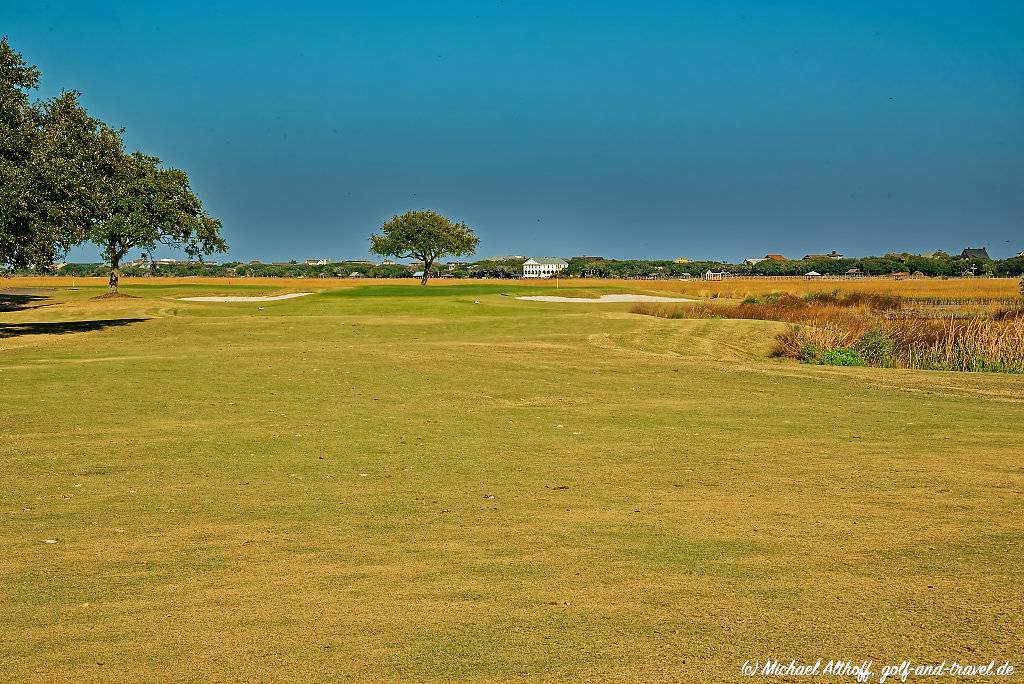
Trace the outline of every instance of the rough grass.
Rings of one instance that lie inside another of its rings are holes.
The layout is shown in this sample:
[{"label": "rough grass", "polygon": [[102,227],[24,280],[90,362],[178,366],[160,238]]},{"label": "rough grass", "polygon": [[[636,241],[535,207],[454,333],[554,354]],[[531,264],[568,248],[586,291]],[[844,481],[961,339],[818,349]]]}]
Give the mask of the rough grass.
[{"label": "rough grass", "polygon": [[777,355],[818,363],[842,365],[868,365],[916,369],[1024,373],[1024,319],[1019,308],[989,306],[985,309],[939,310],[907,307],[904,299],[891,293],[849,292],[834,290],[809,292],[800,297],[787,293],[769,293],[758,298],[749,297],[738,305],[703,303],[690,305],[640,304],[631,308],[631,312],[666,318],[725,318],[779,321],[793,323],[792,327],[778,336]]},{"label": "rough grass", "polygon": [[1024,622],[1017,607],[1024,574],[1019,426],[1024,422],[1024,391],[1017,377],[792,365],[766,357],[779,322],[709,319],[678,321],[628,315],[628,305],[584,306],[516,301],[505,288],[425,297],[393,285],[396,297],[316,296],[257,305],[177,302],[177,297],[208,293],[214,285],[125,285],[138,299],[92,300],[100,288],[50,291],[44,306],[2,312],[0,324],[17,331],[0,341],[0,452],[5,474],[0,493],[0,663],[8,681],[734,682],[745,659],[843,657],[880,661],[1020,660]]}]

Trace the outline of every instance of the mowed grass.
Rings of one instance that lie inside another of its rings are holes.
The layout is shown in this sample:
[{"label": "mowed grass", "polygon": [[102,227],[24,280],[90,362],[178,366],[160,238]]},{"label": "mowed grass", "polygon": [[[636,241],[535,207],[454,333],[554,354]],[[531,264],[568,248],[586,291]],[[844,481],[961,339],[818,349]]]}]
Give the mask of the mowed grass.
[{"label": "mowed grass", "polygon": [[[628,313],[629,304],[550,304],[515,300],[554,286],[508,283],[429,286],[365,283],[340,288],[311,281],[299,284],[128,284],[126,299],[94,300],[102,287],[40,289],[0,315],[0,377],[4,390],[0,452],[5,472],[0,497],[0,679],[7,681],[476,682],[513,681],[734,682],[745,659],[770,657],[983,662],[1024,657],[1020,586],[1024,580],[1024,463],[1020,446],[1024,390],[1020,377],[882,369],[813,367],[767,358],[781,324],[765,321],[660,319]],[[258,304],[178,302],[176,298],[226,289],[257,294],[313,288],[311,297]],[[589,292],[628,291],[634,284],[589,283]]]}]

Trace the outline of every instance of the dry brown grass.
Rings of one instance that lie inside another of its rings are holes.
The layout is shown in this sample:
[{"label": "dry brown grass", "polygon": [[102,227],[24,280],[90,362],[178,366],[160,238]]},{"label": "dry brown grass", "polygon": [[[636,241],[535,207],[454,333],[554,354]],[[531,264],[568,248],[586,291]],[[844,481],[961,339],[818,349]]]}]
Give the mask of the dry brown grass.
[{"label": "dry brown grass", "polygon": [[996,302],[1011,301],[1018,297],[1019,279],[972,278],[942,279],[926,278],[897,281],[889,278],[868,278],[857,280],[807,280],[803,278],[770,279],[764,278],[736,278],[723,281],[711,282],[701,280],[687,281],[651,281],[645,285],[687,295],[708,298],[715,297],[737,299],[762,296],[774,292],[788,293],[799,296],[816,291],[837,289],[844,293],[890,294],[913,300],[920,300],[931,303]]},{"label": "dry brown grass", "polygon": [[889,367],[965,371],[990,371],[1024,373],[1024,319],[1018,308],[990,309],[996,313],[987,315],[976,310],[945,312],[939,317],[918,307],[906,309],[901,300],[887,294],[854,293],[846,295],[831,293],[809,293],[802,297],[785,294],[769,301],[735,304],[698,303],[690,305],[637,304],[631,312],[667,318],[721,318],[770,320],[794,323],[791,329],[779,335],[776,352],[779,356],[822,362],[822,354],[831,350],[852,350],[850,361]]}]

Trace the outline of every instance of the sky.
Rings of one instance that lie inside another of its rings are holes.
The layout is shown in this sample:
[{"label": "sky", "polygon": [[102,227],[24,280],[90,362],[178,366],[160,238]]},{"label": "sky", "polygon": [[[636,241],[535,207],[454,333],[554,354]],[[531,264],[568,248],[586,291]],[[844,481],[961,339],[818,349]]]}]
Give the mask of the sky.
[{"label": "sky", "polygon": [[[43,71],[42,96],[78,89],[89,112],[124,131],[125,143],[186,171],[209,212],[222,220],[232,259],[367,258],[369,234],[396,213],[428,208],[470,224],[481,238],[478,257],[504,254],[741,260],[771,252],[795,257],[834,250],[851,256],[984,246],[997,258],[1024,248],[1024,3],[991,1],[627,2],[397,1],[339,2],[101,2],[0,2],[0,34]],[[72,251],[73,260],[98,261],[97,247]]]}]

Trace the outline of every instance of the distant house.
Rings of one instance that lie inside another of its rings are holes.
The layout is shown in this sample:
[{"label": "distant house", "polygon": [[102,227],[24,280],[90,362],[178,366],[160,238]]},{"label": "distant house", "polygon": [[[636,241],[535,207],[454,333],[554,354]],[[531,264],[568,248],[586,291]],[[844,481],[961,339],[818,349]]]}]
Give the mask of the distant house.
[{"label": "distant house", "polygon": [[1019,258],[1024,257],[1024,251],[1021,251],[1015,256]]},{"label": "distant house", "polygon": [[413,273],[413,277],[418,278],[422,278],[424,275],[424,271],[420,270]]},{"label": "distant house", "polygon": [[327,265],[330,261],[326,259],[306,259],[304,262],[305,265],[310,266],[320,266]]},{"label": "distant house", "polygon": [[816,271],[812,270],[805,274],[805,277],[810,280],[815,279],[821,278],[822,274]]},{"label": "distant house", "polygon": [[847,278],[860,278],[864,275],[862,271],[858,268],[854,267],[847,270],[845,274]]},{"label": "distant house", "polygon": [[909,276],[908,272],[899,271],[891,273],[893,280],[903,280]]},{"label": "distant house", "polygon": [[833,250],[827,254],[808,254],[803,257],[803,260],[834,259],[843,259],[844,255]]},{"label": "distant house", "polygon": [[673,263],[678,264],[683,264],[690,263],[691,260],[687,258],[682,257],[678,257],[673,260]]},{"label": "distant house", "polygon": [[363,277],[362,273],[361,273],[357,271],[354,271],[350,273],[348,277],[351,278],[359,278]]},{"label": "distant house", "polygon": [[991,260],[988,254],[986,248],[982,247],[983,248],[964,248],[958,258],[962,260]]},{"label": "distant house", "polygon": [[768,254],[765,256],[765,260],[780,261],[787,261],[786,257],[781,254]]},{"label": "distant house", "polygon": [[763,258],[749,258],[745,259],[743,263],[746,265],[750,265],[752,266],[767,260],[767,256]]},{"label": "distant house", "polygon": [[378,265],[383,266],[392,266],[397,265],[395,261],[391,259],[385,259]]},{"label": "distant house", "polygon": [[709,281],[719,281],[723,280],[727,277],[728,273],[725,271],[715,271],[708,269],[704,274],[703,279]]},{"label": "distant house", "polygon": [[523,278],[549,278],[556,275],[566,268],[568,264],[565,260],[553,257],[533,257],[526,260],[522,266],[523,274]]}]

